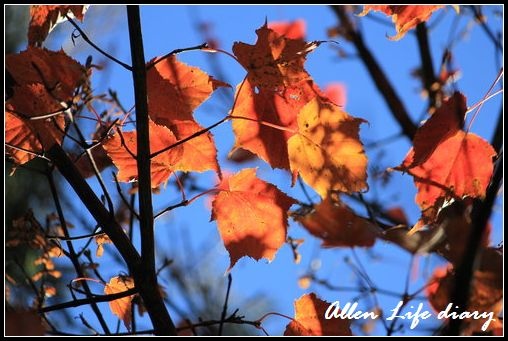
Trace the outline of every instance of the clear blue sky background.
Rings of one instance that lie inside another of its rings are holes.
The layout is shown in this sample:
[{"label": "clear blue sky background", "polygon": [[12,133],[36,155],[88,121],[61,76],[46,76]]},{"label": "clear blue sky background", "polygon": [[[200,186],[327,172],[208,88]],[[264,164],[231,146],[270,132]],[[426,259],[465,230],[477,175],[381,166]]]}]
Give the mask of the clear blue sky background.
[{"label": "clear blue sky background", "polygon": [[[327,29],[334,27],[337,19],[327,6],[144,6],[141,11],[146,60],[162,55],[174,49],[196,45],[205,42],[195,26],[200,22],[210,23],[221,48],[231,52],[232,43],[239,41],[253,44],[256,39],[255,30],[266,21],[287,21],[305,19],[307,26],[307,40],[327,40]],[[293,316],[293,301],[306,292],[316,291],[323,300],[344,302],[355,299],[358,293],[334,292],[315,286],[305,290],[297,285],[298,278],[306,272],[311,264],[321,266],[317,274],[337,285],[356,286],[359,279],[344,262],[344,257],[354,257],[349,249],[321,250],[319,241],[305,233],[301,227],[291,222],[288,235],[307,239],[301,248],[302,262],[294,265],[290,248],[284,245],[272,263],[244,258],[232,269],[233,281],[230,312],[238,307],[241,313],[254,320],[263,314],[249,306],[236,304],[236,298],[247,298],[255,293],[267,297],[270,303],[263,312],[274,311]],[[347,88],[347,112],[370,121],[361,128],[361,139],[366,143],[382,140],[399,132],[399,128],[359,59],[340,59],[333,44],[324,44],[308,56],[307,69],[320,87],[332,82],[343,82]],[[453,63],[463,75],[455,86],[468,97],[468,105],[474,104],[484,96],[499,71],[493,46],[479,26],[471,22],[471,15],[459,18],[450,7],[435,14],[430,21],[430,39],[434,65],[437,70],[444,49],[448,44],[451,26],[455,24],[458,32],[470,25],[466,35],[453,49]],[[192,271],[202,271],[224,283],[223,275],[229,264],[228,256],[220,240],[215,223],[209,223],[210,213],[203,198],[188,207],[178,209],[157,222],[157,241],[162,249],[173,248],[169,255],[177,259],[188,258],[188,248],[181,246],[182,236],[186,234],[200,262]],[[365,17],[361,22],[364,38],[399,93],[414,121],[422,120],[426,102],[420,95],[420,83],[409,75],[420,63],[417,41],[411,32],[399,42],[388,41],[385,36],[394,34],[394,26],[387,26]],[[129,43],[125,8],[121,6],[109,7],[91,6],[82,26],[94,42],[123,61],[130,63]],[[411,256],[403,250],[378,241],[374,249],[356,251],[358,258],[375,284],[380,288],[402,293]],[[372,186],[366,197],[376,198],[387,207],[402,206],[413,224],[420,215],[414,200],[415,190],[411,177],[395,173],[387,187]],[[96,73],[93,78],[97,94],[111,87],[118,92],[124,105],[129,108],[133,105],[132,81],[130,73],[108,61],[104,70]],[[199,51],[181,54],[179,58],[216,76],[210,62],[212,57],[227,77],[227,81],[234,87],[245,77],[244,69],[223,54],[207,54]],[[46,46],[52,49],[62,48],[84,64],[87,55],[92,54],[96,63],[106,61],[78,37],[74,47],[71,41],[71,26],[65,22],[51,35]],[[376,149],[368,149],[369,166],[378,165],[381,169],[398,165],[402,161],[410,146],[410,141],[401,138]],[[232,95],[232,90],[222,90],[196,111],[196,118],[203,125],[211,124],[227,114],[231,103],[224,94]],[[490,141],[498,117],[502,96],[498,96],[485,104],[471,130]],[[273,170],[261,161],[253,161],[246,166],[259,167],[258,175],[294,197],[303,198],[299,187],[290,188],[288,173]],[[239,167],[225,159],[233,143],[230,123],[213,130],[219,151],[219,160],[224,170],[238,171]],[[436,256],[419,258],[410,287],[416,289],[423,285],[423,280],[441,260]],[[171,188],[153,197],[155,210],[180,201],[178,193]],[[502,209],[499,201],[493,220],[492,244],[496,245],[502,241]],[[273,316],[266,320],[265,328],[271,335],[280,335],[288,320]],[[502,25],[502,18],[493,14],[503,10],[500,6],[485,8],[489,24],[497,33]],[[436,320],[422,322],[414,331],[405,328],[406,334],[429,334],[428,328],[437,326]],[[390,311],[398,302],[397,298],[379,296],[381,306]],[[103,263],[101,267],[105,276],[113,276],[123,269]],[[199,175],[203,187],[213,187],[213,173]],[[184,305],[177,294],[172,295],[172,284],[164,282],[169,294],[178,304]],[[372,299],[363,297],[360,301],[364,309],[372,309]],[[347,51],[354,52],[350,44],[338,38],[339,46]],[[112,184],[111,168],[104,173],[107,182]],[[379,326],[374,333],[384,333]],[[224,284],[219,294],[224,296]],[[84,309],[75,309],[76,315]],[[375,15],[387,21],[382,15]],[[103,260],[112,259],[106,255]]]}]

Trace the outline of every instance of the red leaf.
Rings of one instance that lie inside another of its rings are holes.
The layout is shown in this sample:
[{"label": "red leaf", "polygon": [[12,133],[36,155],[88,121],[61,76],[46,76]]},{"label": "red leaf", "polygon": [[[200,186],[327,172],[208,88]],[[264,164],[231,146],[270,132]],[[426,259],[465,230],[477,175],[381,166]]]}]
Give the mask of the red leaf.
[{"label": "red leaf", "polygon": [[306,21],[302,19],[298,19],[290,22],[284,21],[274,21],[268,23],[268,28],[272,30],[281,36],[284,36],[289,39],[305,39],[306,25]]},{"label": "red leaf", "polygon": [[383,12],[388,16],[392,16],[392,20],[395,24],[397,33],[394,37],[389,37],[390,40],[400,40],[407,32],[417,26],[416,25],[429,19],[433,12],[443,7],[443,5],[365,5],[363,11],[358,15],[361,16],[367,15],[371,10]]},{"label": "red leaf", "polygon": [[411,163],[408,167],[410,168],[421,164],[428,159],[441,142],[453,135],[462,128],[466,111],[467,110],[466,99],[461,93],[455,92],[452,97],[446,100],[436,111],[417,131],[414,138],[414,157]]},{"label": "red leaf", "polygon": [[353,247],[357,246],[364,247],[369,247],[373,245],[379,233],[374,225],[366,219],[358,216],[348,207],[344,203],[338,202],[334,202],[329,196],[319,204],[315,208],[313,212],[302,217],[298,217],[295,219],[299,222],[313,235],[323,240],[323,247]]},{"label": "red leaf", "polygon": [[[118,133],[113,136],[104,142],[103,146],[108,155],[119,170],[118,177],[118,181],[127,182],[137,180],[137,161],[129,152],[136,156],[137,148],[136,131],[122,132],[122,136]],[[152,188],[156,188],[161,184],[166,182],[175,169],[175,165],[179,163],[182,157],[183,149],[180,145],[158,155],[151,160],[151,184]],[[150,136],[150,151],[152,154],[165,148],[175,143],[176,139],[174,135],[168,128],[156,124],[151,121],[149,122]]]},{"label": "red leaf", "polygon": [[[220,175],[220,169],[217,160],[217,151],[213,139],[213,135],[209,132],[199,135],[183,143],[181,146],[183,150],[180,160],[174,166],[174,170],[178,170],[186,172],[194,171],[195,172],[201,172],[209,170],[214,170]],[[174,133],[177,139],[181,140],[194,134],[203,129],[200,125],[193,120],[179,121],[174,120],[169,127]]]},{"label": "red leaf", "polygon": [[47,36],[57,24],[66,21],[65,14],[67,14],[81,21],[82,21],[85,13],[89,5],[79,6],[81,5],[32,5],[30,8],[30,14],[31,18],[28,33],[28,39],[29,45],[40,45],[45,40]]},{"label": "red leaf", "polygon": [[235,42],[233,46],[233,51],[239,62],[248,72],[247,77],[251,86],[273,90],[279,89],[282,87],[291,86],[306,80],[310,80],[310,75],[305,71],[304,66],[306,55],[318,46],[314,43],[307,43],[301,39],[290,39],[277,33],[271,29],[265,24],[256,31],[258,38],[255,45],[251,45],[241,42]]},{"label": "red leaf", "polygon": [[230,255],[230,270],[241,257],[248,256],[257,260],[264,258],[272,261],[278,249],[286,242],[288,210],[295,200],[283,193],[276,187],[257,178],[255,169],[247,168],[233,176],[222,180],[218,187],[219,192],[215,197],[212,204],[212,220],[216,220],[222,240]]},{"label": "red leaf", "polygon": [[325,319],[325,315],[326,311],[330,305],[330,303],[320,299],[313,293],[309,294],[306,294],[295,301],[295,319],[287,325],[284,334],[286,336],[310,336],[314,335],[321,336],[352,336],[349,320],[340,318]]},{"label": "red leaf", "polygon": [[[296,86],[289,87],[278,93],[263,89],[256,93],[249,81],[244,81],[237,90],[237,102],[231,115],[242,117],[247,119],[234,119],[232,124],[235,135],[235,145],[233,149],[242,148],[255,154],[275,168],[290,169],[288,156],[287,141],[296,132],[296,118],[299,111],[308,101],[316,96],[316,91],[310,82],[303,82]],[[260,123],[263,122],[272,124],[288,129],[283,130]]]},{"label": "red leaf", "polygon": [[426,161],[415,167],[407,167],[414,158],[414,149],[411,149],[402,166],[395,169],[408,172],[414,179],[418,191],[416,201],[422,210],[427,210],[440,203],[438,199],[444,200],[452,198],[462,198],[466,196],[481,198],[485,196],[485,192],[493,172],[493,164],[492,159],[496,154],[491,145],[479,136],[459,130],[452,136],[441,142]]},{"label": "red leaf", "polygon": [[43,48],[29,47],[25,51],[15,54],[6,55],[6,67],[16,84],[20,86],[28,85],[34,83],[39,83],[47,88],[51,90],[51,96],[60,101],[66,102],[72,99],[75,90],[85,79],[86,75],[86,71],[83,66],[70,57],[62,50],[55,52]]},{"label": "red leaf", "polygon": [[[175,56],[171,56],[166,58],[147,71],[147,84],[149,108],[149,112],[150,116],[154,122],[170,127],[175,120],[193,120],[192,114],[195,109],[210,96],[213,91],[220,87],[228,87],[229,85],[215,79],[196,67],[192,67],[177,60]],[[155,57],[148,65],[158,59]]]}]

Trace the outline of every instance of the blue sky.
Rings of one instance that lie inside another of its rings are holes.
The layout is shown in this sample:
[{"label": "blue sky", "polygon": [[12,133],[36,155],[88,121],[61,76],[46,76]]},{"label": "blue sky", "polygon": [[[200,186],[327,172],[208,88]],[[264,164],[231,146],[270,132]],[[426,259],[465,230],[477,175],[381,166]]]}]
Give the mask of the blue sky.
[{"label": "blue sky", "polygon": [[[272,263],[244,258],[233,268],[233,298],[260,294],[270,299],[273,304],[266,312],[274,311],[293,316],[293,301],[306,292],[315,291],[324,299],[346,301],[355,299],[356,293],[335,292],[314,286],[304,290],[297,285],[298,278],[306,272],[311,264],[319,269],[317,273],[337,285],[354,286],[358,280],[344,260],[346,256],[363,265],[374,283],[381,288],[402,292],[410,260],[409,254],[396,247],[380,242],[371,250],[328,249],[320,250],[318,240],[309,236],[299,225],[290,222],[289,236],[307,239],[301,248],[302,262],[294,265],[290,248],[284,245]],[[336,25],[336,17],[327,6],[143,6],[141,11],[146,61],[175,49],[197,45],[205,42],[195,26],[201,21],[209,24],[222,49],[229,51],[236,40],[252,44],[256,41],[255,30],[267,21],[287,21],[305,19],[307,26],[307,40],[328,40],[326,30]],[[368,121],[361,129],[361,138],[366,144],[392,136],[400,130],[359,59],[340,59],[335,44],[322,45],[309,55],[306,68],[321,88],[332,82],[343,82],[347,88],[347,112]],[[493,46],[479,26],[467,23],[471,16],[459,18],[451,7],[434,14],[430,22],[430,38],[433,61],[437,70],[443,51],[448,44],[451,26],[456,25],[458,31],[467,29],[465,35],[453,49],[453,63],[463,74],[455,86],[468,97],[468,107],[483,98],[499,71]],[[417,42],[412,32],[397,43],[386,39],[386,35],[394,35],[394,28],[364,17],[361,22],[364,39],[395,86],[414,121],[427,117],[422,115],[427,103],[419,93],[420,82],[409,75],[420,63]],[[195,250],[208,250],[196,270],[205,271],[222,280],[229,263],[228,255],[221,243],[215,223],[209,223],[210,213],[204,198],[187,207],[177,209],[157,222],[157,241],[161,249],[177,244],[174,240],[186,233]],[[129,43],[125,10],[123,6],[108,7],[91,6],[82,26],[94,42],[124,62],[130,63]],[[372,186],[366,197],[375,197],[387,207],[402,206],[413,223],[418,219],[419,211],[414,201],[415,190],[411,177],[395,173],[388,187]],[[211,60],[218,64],[233,88],[245,77],[244,69],[225,55],[194,51],[181,54],[180,59],[215,76]],[[109,61],[104,69],[93,76],[96,93],[112,88],[117,91],[126,108],[133,106],[132,81],[130,73]],[[46,46],[52,49],[62,48],[82,63],[92,54],[96,63],[106,61],[78,37],[74,46],[71,41],[71,26],[65,22],[51,34]],[[220,90],[194,114],[201,125],[211,124],[226,115],[231,105],[232,89]],[[410,146],[410,141],[401,138],[380,148],[366,149],[371,163],[378,163],[381,168],[396,166],[402,161]],[[502,99],[501,95],[485,103],[471,130],[489,141],[493,133]],[[300,188],[291,188],[288,174],[282,171],[274,171],[260,160],[245,165],[259,168],[258,175],[294,197],[303,198]],[[219,161],[224,169],[236,171],[241,168],[225,159],[233,143],[230,124],[226,123],[212,131],[219,151]],[[411,286],[415,289],[422,286],[425,272],[429,273],[435,265],[442,263],[437,256],[418,258]],[[180,200],[178,193],[171,188],[153,197],[156,211]],[[495,246],[502,241],[502,209],[499,201],[493,220],[492,242]],[[281,334],[287,320],[273,316],[267,319],[266,328],[273,335]],[[503,9],[498,6],[485,9],[489,26],[498,31],[503,21],[493,13]],[[379,296],[380,304],[388,310],[395,306],[399,299]],[[232,299],[230,309],[240,308],[240,312],[253,319],[260,317],[259,312],[254,316],[247,306],[236,306]],[[212,187],[214,178],[212,173],[199,175],[203,187]],[[426,334],[425,326],[435,326],[436,320],[422,324],[407,334]],[[339,47],[350,52],[355,52],[350,43],[338,38]],[[111,168],[104,173],[107,182],[112,185]],[[180,248],[176,256],[185,258],[185,248]],[[371,307],[369,299],[361,299],[364,308]],[[118,274],[118,267],[111,267],[110,276]],[[378,328],[375,332],[382,333],[384,329]],[[171,292],[171,283],[165,283]]]}]

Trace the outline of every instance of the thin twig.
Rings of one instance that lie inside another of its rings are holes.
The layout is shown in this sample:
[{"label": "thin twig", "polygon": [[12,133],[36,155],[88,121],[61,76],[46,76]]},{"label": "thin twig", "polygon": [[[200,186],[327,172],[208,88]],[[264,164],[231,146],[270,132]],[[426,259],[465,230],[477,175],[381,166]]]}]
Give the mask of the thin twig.
[{"label": "thin twig", "polygon": [[[80,36],[90,45],[100,53],[106,57],[130,71],[132,71],[132,67],[114,57],[100,48],[94,43],[90,40],[86,34],[79,26],[75,21],[66,14],[65,15],[67,19],[74,27],[79,33],[79,37]],[[73,38],[77,37],[73,33]]]},{"label": "thin twig", "polygon": [[221,322],[219,325],[218,336],[222,336],[224,322],[226,318],[228,303],[230,292],[231,287],[232,283],[232,276],[230,272],[228,275],[228,279],[227,290],[225,299],[222,312],[221,318]]}]

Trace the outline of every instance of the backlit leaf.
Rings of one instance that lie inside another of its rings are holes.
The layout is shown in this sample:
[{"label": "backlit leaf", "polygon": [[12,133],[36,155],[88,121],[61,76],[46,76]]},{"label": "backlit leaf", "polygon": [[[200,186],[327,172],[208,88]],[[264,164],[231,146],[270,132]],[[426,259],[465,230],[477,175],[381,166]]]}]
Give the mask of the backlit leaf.
[{"label": "backlit leaf", "polygon": [[216,220],[222,240],[230,255],[230,270],[241,257],[248,256],[257,260],[264,258],[272,261],[278,249],[286,242],[288,210],[295,200],[283,193],[275,186],[257,178],[255,169],[247,168],[228,178],[224,178],[218,187],[219,192],[215,197],[212,204],[212,220]]},{"label": "backlit leaf", "polygon": [[[150,118],[155,122],[170,127],[174,120],[193,120],[193,111],[201,104],[219,87],[228,87],[229,85],[215,79],[196,67],[190,66],[177,60],[175,56],[170,56],[159,62],[147,71],[147,86]],[[158,59],[154,58],[148,65]]]},{"label": "backlit leaf", "polygon": [[295,315],[294,320],[287,325],[284,334],[286,336],[310,336],[314,335],[319,336],[351,336],[350,321],[346,319],[339,318],[325,319],[325,314],[331,303],[321,300],[314,293],[306,294],[294,302],[295,310]]},{"label": "backlit leaf", "polygon": [[[235,134],[235,145],[233,149],[242,148],[255,154],[275,168],[290,169],[288,156],[287,141],[296,131],[297,127],[296,118],[299,111],[308,101],[316,96],[316,91],[313,87],[311,82],[303,82],[298,86],[290,86],[279,92],[262,89],[256,93],[249,82],[245,81],[238,87],[237,102],[231,115],[239,118],[233,119],[232,127]],[[269,126],[263,123],[272,124],[276,126]]]},{"label": "backlit leaf", "polygon": [[348,207],[344,203],[338,202],[334,202],[329,196],[319,204],[315,208],[313,212],[302,217],[294,218],[299,222],[313,235],[323,240],[323,247],[353,247],[357,246],[364,247],[369,247],[373,245],[379,233],[374,225],[366,219],[358,216]]},{"label": "backlit leaf", "polygon": [[82,21],[85,13],[89,5],[79,6],[81,5],[32,5],[30,8],[30,15],[31,19],[29,24],[28,39],[29,45],[40,45],[57,24],[66,20],[65,14],[69,14],[70,16]]},{"label": "backlit leaf", "polygon": [[[125,297],[114,300],[109,302],[110,310],[111,308],[112,313],[122,320],[125,326],[129,331],[131,330],[132,306],[132,300],[135,295],[131,295]],[[116,277],[112,277],[109,282],[105,285],[104,290],[104,294],[108,295],[122,292],[126,291],[135,287],[133,279],[129,277],[123,276],[118,276]]]},{"label": "backlit leaf", "polygon": [[[137,154],[137,135],[135,131],[117,133],[104,142],[103,146],[108,155],[119,170],[117,177],[119,181],[128,182],[137,180],[137,160],[132,156]],[[181,159],[183,150],[181,145],[155,156],[151,161],[151,184],[152,188],[156,188],[161,184],[166,182],[170,176],[175,171],[175,167]],[[149,122],[150,138],[150,152],[154,153],[163,149],[175,143],[176,139],[174,135],[168,128],[156,124],[151,121]]]},{"label": "backlit leaf", "polygon": [[291,170],[300,173],[304,181],[320,194],[322,198],[326,197],[329,191],[338,191],[350,193],[367,189],[366,174],[367,159],[362,144],[359,139],[359,125],[366,121],[351,116],[335,105],[327,103],[315,98],[302,108],[298,117],[298,134],[293,135],[288,141],[288,151]]},{"label": "backlit leaf", "polygon": [[407,32],[415,27],[420,23],[428,20],[433,12],[445,6],[442,5],[365,5],[363,11],[358,15],[361,16],[367,15],[371,11],[380,11],[387,15],[392,17],[392,21],[395,23],[397,35],[388,38],[391,40],[400,40]]},{"label": "backlit leaf", "polygon": [[268,28],[272,30],[278,34],[285,37],[289,39],[304,39],[306,32],[306,21],[302,19],[298,19],[290,22],[282,21],[273,21],[268,23]]}]

